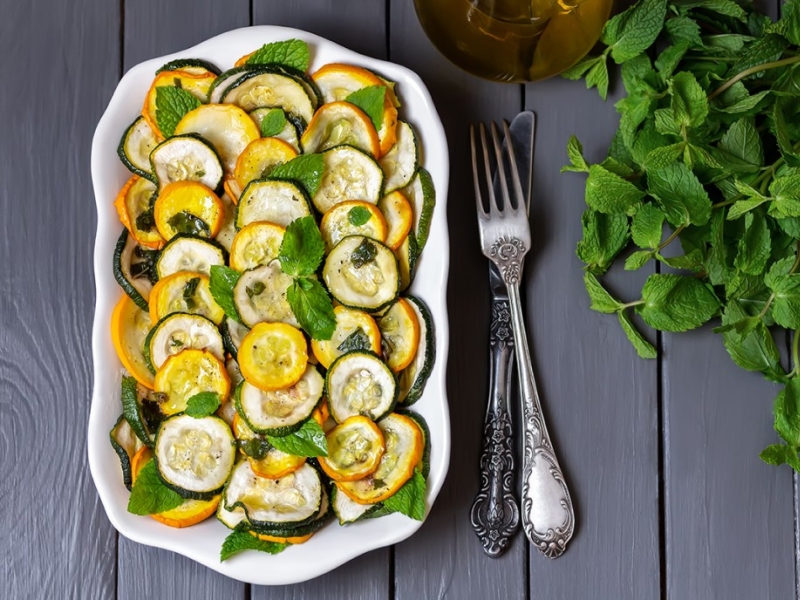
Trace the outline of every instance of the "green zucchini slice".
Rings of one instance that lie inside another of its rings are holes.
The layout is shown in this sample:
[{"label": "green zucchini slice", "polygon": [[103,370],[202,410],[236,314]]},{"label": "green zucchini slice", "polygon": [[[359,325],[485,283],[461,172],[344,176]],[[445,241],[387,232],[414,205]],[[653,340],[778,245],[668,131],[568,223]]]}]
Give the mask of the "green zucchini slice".
[{"label": "green zucchini slice", "polygon": [[241,75],[233,75],[237,78],[220,93],[220,101],[224,103],[232,103],[249,112],[257,108],[268,106],[281,108],[287,112],[295,114],[309,122],[314,115],[315,107],[315,99],[310,96],[303,84],[293,77],[271,67],[250,68]]},{"label": "green zucchini slice", "polygon": [[318,404],[323,392],[324,380],[315,367],[309,364],[300,380],[290,388],[266,392],[244,381],[236,390],[235,399],[237,412],[255,433],[277,436],[285,436],[297,430],[305,420],[309,418]]},{"label": "green zucchini slice", "polygon": [[333,511],[337,518],[340,525],[344,525],[366,519],[383,507],[382,503],[370,504],[362,504],[356,502],[340,491],[334,486],[331,492],[331,502]]},{"label": "green zucchini slice", "polygon": [[279,111],[284,115],[285,121],[285,125],[281,131],[272,135],[290,144],[299,154],[300,150],[300,138],[304,126],[300,118],[290,114],[280,108],[272,107],[261,107],[252,111],[250,115],[262,131],[262,120],[275,111]]},{"label": "green zucchini slice", "polygon": [[121,160],[130,171],[142,177],[153,180],[155,177],[151,169],[150,154],[158,144],[156,136],[145,119],[139,115],[125,131],[118,146],[118,154]]},{"label": "green zucchini slice", "polygon": [[397,139],[390,151],[380,158],[379,163],[385,175],[384,192],[386,195],[409,185],[416,174],[419,167],[419,148],[415,132],[407,122],[398,119],[396,133]]},{"label": "green zucchini slice", "polygon": [[276,259],[267,264],[245,272],[240,277],[233,290],[233,298],[236,309],[243,323],[248,327],[252,327],[261,322],[280,322],[299,327],[297,320],[287,300],[287,291],[293,282],[293,278],[283,273],[279,260]]},{"label": "green zucchini slice", "polygon": [[230,318],[226,317],[220,328],[221,333],[225,350],[236,359],[243,337],[249,332],[249,328],[238,322]]},{"label": "green zucchini slice", "polygon": [[288,524],[284,526],[279,526],[265,527],[261,524],[251,525],[251,530],[259,534],[277,537],[299,537],[314,533],[323,527],[327,522],[331,514],[331,505],[327,488],[323,485],[319,510],[315,514],[310,521],[300,524]]},{"label": "green zucchini slice", "polygon": [[157,279],[155,265],[158,252],[140,246],[129,233],[127,229],[123,229],[116,245],[113,260],[113,271],[115,279],[120,286],[141,309],[147,311],[150,292],[153,286],[153,281]]},{"label": "green zucchini slice", "polygon": [[416,236],[412,228],[403,242],[394,252],[398,262],[400,285],[400,290],[405,291],[411,284],[413,280],[420,251]]},{"label": "green zucchini slice", "polygon": [[421,397],[428,379],[433,369],[435,358],[435,335],[432,317],[428,308],[424,302],[412,296],[406,297],[417,314],[420,328],[420,342],[413,362],[399,374],[400,404],[408,406],[414,403]]},{"label": "green zucchini slice", "polygon": [[121,401],[123,408],[123,414],[131,429],[138,439],[145,445],[151,448],[153,447],[153,442],[152,435],[147,427],[142,409],[142,401],[143,394],[140,394],[140,390],[135,378],[128,376],[123,376],[121,384]]},{"label": "green zucchini slice", "polygon": [[222,224],[220,230],[215,239],[226,251],[230,252],[236,232],[235,220],[236,216],[236,207],[226,193],[220,196],[224,209],[224,215]]},{"label": "green zucchini slice", "polygon": [[168,184],[179,181],[197,181],[212,190],[219,190],[223,176],[223,167],[215,148],[207,141],[195,134],[184,134],[171,137],[160,143],[150,154],[150,160],[152,171],[157,178],[161,191]]},{"label": "green zucchini slice", "polygon": [[342,145],[322,152],[324,164],[322,180],[318,189],[312,200],[318,211],[324,213],[337,204],[350,200],[360,200],[374,204],[379,201],[383,185],[384,175],[379,164],[367,153],[355,147],[347,145]]},{"label": "green zucchini slice", "polygon": [[187,271],[199,273],[210,276],[211,265],[226,266],[227,253],[222,246],[211,240],[187,234],[178,234],[172,238],[162,249],[156,264],[156,269],[159,280],[180,271]]},{"label": "green zucchini slice", "polygon": [[221,361],[224,361],[224,346],[222,336],[214,323],[202,315],[185,313],[171,313],[162,319],[152,328],[145,341],[144,352],[154,374],[169,357],[186,349],[204,349],[208,351]]},{"label": "green zucchini slice", "polygon": [[425,168],[419,167],[416,176],[403,192],[411,204],[414,212],[414,225],[412,229],[416,235],[418,247],[418,252],[421,252],[427,242],[436,201],[435,190],[430,173]]},{"label": "green zucchini slice", "polygon": [[116,422],[109,434],[110,442],[120,461],[123,477],[123,482],[127,489],[131,490],[132,478],[131,461],[133,456],[140,446],[138,439],[123,415],[121,415]]},{"label": "green zucchini slice", "polygon": [[165,64],[156,71],[156,75],[165,71],[181,70],[193,73],[198,73],[207,71],[219,76],[221,72],[219,68],[207,61],[201,59],[191,58],[176,59]]},{"label": "green zucchini slice", "polygon": [[341,304],[348,307],[374,312],[378,311],[395,300],[399,291],[400,277],[397,260],[391,250],[383,244],[362,236],[348,236],[340,241],[327,256],[323,270],[323,277],[332,296]]},{"label": "green zucchini slice", "polygon": [[331,365],[326,375],[325,388],[328,401],[330,414],[338,424],[353,416],[362,415],[376,421],[391,412],[397,399],[397,385],[394,375],[387,365],[378,357],[370,352],[354,351],[338,357]]},{"label": "green zucchini slice", "polygon": [[238,506],[230,510],[225,507],[225,502],[221,501],[218,506],[216,515],[218,520],[223,524],[230,529],[234,529],[242,523],[244,522],[249,526],[244,510]]},{"label": "green zucchini slice", "polygon": [[235,67],[220,74],[212,83],[209,89],[209,103],[214,104],[221,103],[222,94],[226,93],[227,89],[237,81],[252,71],[252,67],[246,66]]},{"label": "green zucchini slice", "polygon": [[233,468],[236,452],[235,442],[230,428],[222,419],[212,416],[196,418],[183,414],[178,414],[163,421],[156,438],[154,451],[159,474],[164,483],[185,498],[202,500],[210,498],[221,491]]},{"label": "green zucchini slice", "polygon": [[304,191],[294,183],[286,181],[262,179],[250,182],[241,194],[237,208],[236,227],[240,229],[247,225],[256,221],[267,221],[285,227],[298,218],[311,215],[310,204]]}]

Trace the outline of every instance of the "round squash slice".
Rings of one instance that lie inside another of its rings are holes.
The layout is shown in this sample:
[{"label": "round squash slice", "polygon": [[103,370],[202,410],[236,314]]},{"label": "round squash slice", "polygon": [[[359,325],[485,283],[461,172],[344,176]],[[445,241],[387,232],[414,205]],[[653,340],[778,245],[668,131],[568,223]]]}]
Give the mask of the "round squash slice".
[{"label": "round squash slice", "polygon": [[243,339],[237,355],[242,374],[247,382],[264,391],[272,391],[289,387],[298,382],[305,372],[308,358],[306,339],[298,329],[283,323],[257,323]]},{"label": "round squash slice", "polygon": [[[259,127],[263,136],[266,132],[267,137],[273,137],[278,138],[286,142],[290,145],[298,152],[300,151],[300,142],[299,140],[301,133],[305,128],[305,122],[297,116],[286,113],[283,109],[279,108],[260,107],[249,113]],[[282,129],[278,129],[282,123]]]},{"label": "round squash slice", "polygon": [[132,176],[119,193],[114,204],[121,222],[129,231],[134,240],[141,245],[158,250],[164,244],[164,240],[155,226],[151,209],[157,192],[155,184],[148,179],[137,176]]},{"label": "round squash slice", "polygon": [[313,353],[321,365],[327,369],[341,355],[353,350],[369,350],[378,355],[381,351],[381,333],[375,320],[365,312],[341,306],[335,306],[334,311],[336,319],[336,328],[330,340],[310,340]]},{"label": "round squash slice", "polygon": [[323,277],[332,296],[340,303],[346,306],[373,312],[380,310],[392,302],[397,296],[399,283],[398,263],[392,251],[380,242],[361,236],[350,236],[341,240],[331,251],[326,259],[323,270]]},{"label": "round squash slice", "polygon": [[189,92],[202,102],[206,101],[211,85],[217,77],[213,72],[205,70],[196,73],[192,73],[180,69],[163,71],[155,77],[146,96],[142,112],[143,116],[154,133],[161,139],[167,136],[158,128],[157,113],[157,87],[179,87]]},{"label": "round squash slice", "polygon": [[230,253],[233,240],[236,233],[235,220],[235,215],[236,209],[234,204],[228,194],[222,194],[221,199],[224,209],[224,214],[221,227],[215,239],[220,244]]},{"label": "round squash slice", "polygon": [[242,274],[233,289],[233,298],[236,309],[243,323],[248,327],[252,327],[261,322],[278,322],[285,323],[294,327],[300,327],[287,299],[287,291],[293,282],[293,277],[282,272],[280,261],[274,259],[271,263],[257,267]]},{"label": "round squash slice", "polygon": [[198,314],[172,313],[164,318],[152,328],[144,344],[144,350],[148,357],[152,370],[157,371],[169,357],[188,349],[207,350],[220,360],[224,360],[224,350],[222,337],[216,325],[208,319]]},{"label": "round squash slice", "polygon": [[319,212],[325,213],[337,204],[352,200],[359,200],[372,204],[377,204],[380,199],[384,175],[378,163],[366,153],[351,146],[345,145],[333,148],[322,153],[323,163],[323,174],[319,186],[312,199],[315,206]]},{"label": "round squash slice", "polygon": [[391,411],[397,399],[397,386],[394,374],[380,358],[368,352],[360,351],[353,351],[339,357],[329,368],[326,378],[326,391],[330,413],[337,423],[342,423],[352,416],[361,415],[377,421]]},{"label": "round squash slice", "polygon": [[257,221],[242,228],[234,237],[230,251],[230,267],[240,272],[260,266],[268,264],[277,258],[285,231],[283,227],[269,222]]},{"label": "round squash slice", "polygon": [[378,206],[384,217],[388,226],[388,232],[385,240],[381,240],[392,250],[397,250],[406,238],[413,224],[414,219],[413,210],[409,201],[401,192],[395,191],[384,197],[379,201]]},{"label": "round squash slice", "polygon": [[112,314],[111,323],[111,334],[114,347],[123,366],[139,383],[150,389],[154,388],[154,379],[142,350],[148,332],[152,326],[151,316],[145,311],[138,307],[128,295],[124,295],[117,304]]},{"label": "round squash slice", "polygon": [[298,154],[289,143],[275,137],[259,138],[252,142],[246,147],[237,160],[234,172],[234,179],[242,190],[252,181],[267,176],[273,167],[288,162]]},{"label": "round squash slice", "polygon": [[352,416],[331,430],[326,434],[328,453],[327,457],[319,457],[319,464],[330,478],[335,481],[353,481],[364,478],[372,473],[377,469],[385,449],[383,434],[376,424],[368,418],[363,416]]},{"label": "round squash slice", "polygon": [[236,226],[240,229],[251,223],[258,221],[266,221],[285,227],[295,220],[311,214],[311,209],[305,192],[296,184],[288,181],[270,180],[269,179],[251,181],[239,197],[236,222]]},{"label": "round squash slice", "polygon": [[301,143],[304,153],[313,153],[322,151],[341,145],[350,145],[360,149],[376,158],[380,156],[380,142],[374,126],[369,117],[360,109],[354,105],[347,102],[334,102],[322,105],[314,115],[301,139]]},{"label": "round squash slice", "polygon": [[196,181],[213,190],[218,189],[222,181],[223,169],[219,158],[214,148],[204,140],[195,134],[172,136],[158,145],[150,155],[151,170],[158,180],[161,190],[167,185],[179,181]]},{"label": "round squash slice", "polygon": [[351,235],[362,235],[382,242],[386,241],[387,229],[387,224],[381,211],[373,204],[361,201],[348,201],[337,204],[325,213],[321,221],[320,230],[328,253],[342,238]]},{"label": "round squash slice", "polygon": [[161,403],[162,412],[169,415],[185,411],[188,399],[202,392],[215,392],[223,399],[228,396],[230,389],[230,381],[224,364],[210,352],[203,350],[189,349],[169,357],[158,371],[155,377],[154,390],[167,395],[167,400]]},{"label": "round squash slice", "polygon": [[[287,454],[273,447],[269,447],[265,452],[261,451],[255,456],[248,455],[248,460],[255,475],[272,479],[280,478],[299,469],[306,461],[305,457]],[[253,432],[242,418],[236,413],[233,424],[234,435],[239,441],[241,450],[242,442],[246,443],[251,440],[257,440],[258,436]],[[258,444],[259,451],[269,445],[264,439],[264,444]]]},{"label": "round squash slice", "polygon": [[160,253],[156,262],[156,271],[159,278],[164,278],[181,271],[187,271],[209,275],[212,266],[225,266],[227,254],[222,246],[212,240],[187,234],[176,234],[164,247]]},{"label": "round squash slice", "polygon": [[393,372],[398,373],[410,365],[416,355],[420,339],[420,326],[415,311],[409,302],[400,297],[378,320],[378,326],[381,332],[383,352],[389,366]]},{"label": "round squash slice", "polygon": [[221,228],[224,217],[225,208],[218,196],[210,189],[200,183],[188,181],[181,181],[167,185],[160,193],[155,203],[154,215],[156,227],[163,238],[168,240],[180,233],[210,238],[215,237]]},{"label": "round squash slice", "polygon": [[151,291],[149,305],[151,319],[155,324],[169,314],[179,312],[197,314],[207,317],[216,324],[221,323],[225,316],[224,310],[218,305],[211,294],[209,286],[209,277],[199,273],[181,271],[158,281]]},{"label": "round squash slice", "polygon": [[312,119],[316,105],[315,90],[307,89],[308,85],[299,75],[296,77],[288,74],[277,65],[258,65],[247,69],[226,87],[219,97],[222,102],[236,105],[247,111],[251,111],[261,107],[277,107],[301,117],[306,123]]}]

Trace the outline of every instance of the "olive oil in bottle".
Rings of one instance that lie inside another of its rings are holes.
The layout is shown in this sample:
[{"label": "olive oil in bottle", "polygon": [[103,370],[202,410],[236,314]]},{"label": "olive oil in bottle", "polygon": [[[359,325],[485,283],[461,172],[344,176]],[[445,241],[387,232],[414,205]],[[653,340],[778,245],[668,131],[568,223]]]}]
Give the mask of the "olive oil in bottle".
[{"label": "olive oil in bottle", "polygon": [[533,81],[546,78],[566,70],[585,56],[598,40],[611,11],[613,0],[415,0],[416,10],[423,28],[436,47],[451,61],[468,72],[486,79],[507,82]]}]

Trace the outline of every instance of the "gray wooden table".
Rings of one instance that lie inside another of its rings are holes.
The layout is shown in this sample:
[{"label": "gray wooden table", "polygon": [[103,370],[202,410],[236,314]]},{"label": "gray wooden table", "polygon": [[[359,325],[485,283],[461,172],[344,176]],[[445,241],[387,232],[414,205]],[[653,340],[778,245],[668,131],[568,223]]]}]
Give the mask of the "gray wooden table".
[{"label": "gray wooden table", "polygon": [[[618,121],[611,101],[604,103],[578,83],[557,79],[526,87],[483,83],[449,65],[423,36],[410,0],[0,0],[0,323],[0,598],[239,599],[496,599],[597,600],[787,599],[796,597],[796,484],[789,471],[762,465],[756,454],[774,439],[770,410],[774,386],[735,367],[709,328],[689,334],[658,336],[659,360],[639,360],[613,319],[589,311],[573,246],[580,235],[583,177],[558,174],[569,134],[578,133],[590,158],[601,158]],[[448,378],[453,434],[451,470],[436,506],[417,535],[398,546],[372,552],[327,575],[301,585],[274,588],[252,587],[230,580],[180,556],[135,544],[118,535],[108,522],[88,472],[85,437],[92,381],[89,339],[94,300],[92,257],[95,223],[88,151],[93,130],[122,72],[143,60],[188,47],[220,32],[251,24],[280,24],[309,30],[363,53],[401,63],[417,71],[430,88],[448,134],[452,169],[448,214],[451,230],[452,268],[448,291],[452,336]],[[556,561],[545,560],[518,537],[502,559],[485,558],[468,521],[468,509],[477,488],[477,459],[487,380],[488,308],[485,263],[479,252],[468,166],[467,123],[512,116],[525,107],[539,113],[533,217],[535,245],[527,270],[528,320],[545,408],[574,496],[579,526],[568,552]],[[615,281],[619,295],[633,297],[648,272]],[[779,7],[775,0],[765,7],[775,16]]]}]

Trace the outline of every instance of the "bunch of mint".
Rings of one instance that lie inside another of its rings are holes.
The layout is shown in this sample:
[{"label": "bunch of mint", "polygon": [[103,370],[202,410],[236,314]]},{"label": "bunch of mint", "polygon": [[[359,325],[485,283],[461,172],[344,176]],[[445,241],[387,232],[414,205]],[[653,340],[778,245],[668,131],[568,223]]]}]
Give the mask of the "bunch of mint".
[{"label": "bunch of mint", "polygon": [[[800,97],[800,0],[788,0],[777,23],[755,11],[750,3],[727,0],[642,0],[606,23],[601,39],[608,46],[601,55],[588,57],[564,74],[567,78],[584,80],[605,99],[609,82],[609,58],[621,65],[621,78],[628,96],[616,103],[621,122],[605,161],[589,165],[575,136],[567,147],[571,164],[562,170],[588,173],[582,238],[576,252],[585,265],[585,282],[593,310],[617,315],[625,332],[642,358],[655,358],[656,352],[630,320],[632,310],[651,328],[675,333],[699,327],[719,315],[722,323],[716,328],[734,362],[786,386],[774,403],[775,427],[783,442],[765,448],[760,457],[769,464],[788,464],[800,473],[800,351]],[[656,260],[656,273],[647,278],[639,299],[620,301],[599,280],[618,256],[632,245],[623,267],[632,271]],[[792,333],[791,365],[784,366],[775,339],[784,329]]]}]

